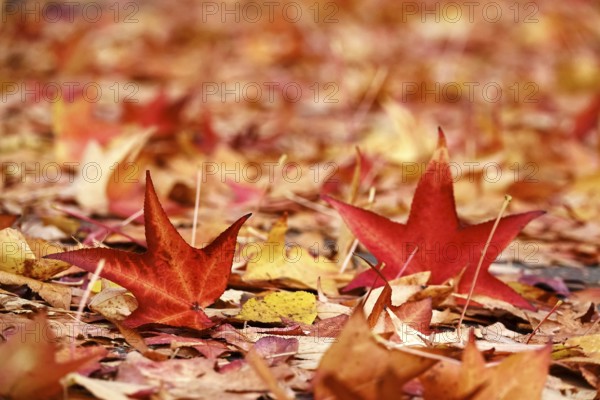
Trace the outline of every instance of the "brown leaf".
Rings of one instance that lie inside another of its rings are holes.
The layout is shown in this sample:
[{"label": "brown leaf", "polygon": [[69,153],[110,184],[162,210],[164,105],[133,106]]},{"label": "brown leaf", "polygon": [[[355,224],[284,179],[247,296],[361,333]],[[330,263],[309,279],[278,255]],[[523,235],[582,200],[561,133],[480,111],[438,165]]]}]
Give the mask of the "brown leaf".
[{"label": "brown leaf", "polygon": [[352,315],[348,321],[338,339],[324,355],[314,378],[315,399],[340,399],[353,398],[369,400],[384,399],[389,387],[395,387],[395,399],[403,384],[416,377],[436,363],[438,361],[402,352],[398,350],[391,350],[379,343],[369,329],[366,319],[360,310]]},{"label": "brown leaf", "polygon": [[54,307],[66,309],[70,309],[71,297],[71,288],[66,286],[52,283],[48,283],[2,271],[0,271],[0,284],[9,285],[27,285],[32,291],[37,293],[47,302]]},{"label": "brown leaf", "polygon": [[503,400],[527,400],[540,398],[547,378],[551,357],[551,346],[547,346],[542,349],[534,351],[527,351],[514,354],[508,357],[495,367],[488,382],[485,386],[473,399],[476,400],[486,400],[492,398]]},{"label": "brown leaf", "polygon": [[464,350],[461,364],[457,364],[443,361],[427,372],[420,378],[425,390],[424,399],[475,400],[497,399],[502,400],[520,400],[539,399],[547,377],[550,360],[550,345],[539,350],[525,351],[510,355],[498,365],[492,368],[486,367],[484,358],[477,348],[472,336]]},{"label": "brown leaf", "polygon": [[450,400],[469,399],[481,386],[488,378],[490,373],[485,367],[485,361],[482,355],[477,348],[471,335],[471,339],[465,347],[462,358],[462,364],[454,363],[443,361],[432,368],[424,374],[420,379],[424,388],[424,397],[426,400],[431,399],[446,399]]},{"label": "brown leaf", "polygon": [[432,302],[430,297],[419,301],[415,301],[407,302],[397,307],[392,306],[390,309],[399,319],[403,323],[427,335],[431,333],[430,326],[432,315]]},{"label": "brown leaf", "polygon": [[281,363],[292,356],[298,351],[299,345],[298,340],[294,338],[285,338],[274,336],[268,336],[259,339],[254,345],[254,349],[258,355],[265,359],[265,362],[270,366]]}]

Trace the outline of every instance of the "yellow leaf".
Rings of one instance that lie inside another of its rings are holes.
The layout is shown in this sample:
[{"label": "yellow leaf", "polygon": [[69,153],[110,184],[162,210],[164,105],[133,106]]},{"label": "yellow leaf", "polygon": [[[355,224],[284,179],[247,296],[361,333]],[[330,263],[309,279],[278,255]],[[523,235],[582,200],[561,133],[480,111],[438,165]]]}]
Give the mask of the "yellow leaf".
[{"label": "yellow leaf", "polygon": [[61,261],[38,258],[44,255],[62,251],[62,249],[43,240],[27,238],[19,231],[11,228],[0,229],[0,270],[40,280],[47,280],[56,274],[69,268],[69,264]]},{"label": "yellow leaf", "polygon": [[17,230],[11,228],[0,230],[0,244],[2,251],[2,256],[0,259],[0,270],[17,274],[21,274],[24,268],[25,260],[35,260],[35,256],[29,247],[23,235]]},{"label": "yellow leaf", "polygon": [[600,334],[592,334],[594,335],[589,335],[577,337],[573,337],[568,339],[565,344],[567,346],[576,346],[580,347],[585,354],[589,356],[595,356],[600,358]]},{"label": "yellow leaf", "polygon": [[113,282],[106,279],[100,279],[102,280],[97,280],[94,284],[91,289],[92,293],[99,293],[104,290],[109,289],[123,289],[121,286]]},{"label": "yellow leaf", "polygon": [[261,244],[257,259],[248,262],[247,268],[241,279],[246,282],[279,280],[284,282],[288,287],[318,289],[319,278],[321,288],[326,295],[338,295],[337,287],[348,282],[351,276],[341,275],[335,262],[327,260],[322,257],[313,257],[306,249],[296,246],[290,248],[286,247],[285,236],[287,229],[287,216],[283,215],[272,227],[266,242]]},{"label": "yellow leaf", "polygon": [[237,318],[243,320],[268,323],[273,322],[282,322],[281,317],[287,318],[305,324],[312,324],[317,315],[316,302],[315,296],[310,293],[302,291],[294,292],[286,292],[282,291],[269,294],[262,298],[253,298],[249,300],[244,304],[240,313]]}]

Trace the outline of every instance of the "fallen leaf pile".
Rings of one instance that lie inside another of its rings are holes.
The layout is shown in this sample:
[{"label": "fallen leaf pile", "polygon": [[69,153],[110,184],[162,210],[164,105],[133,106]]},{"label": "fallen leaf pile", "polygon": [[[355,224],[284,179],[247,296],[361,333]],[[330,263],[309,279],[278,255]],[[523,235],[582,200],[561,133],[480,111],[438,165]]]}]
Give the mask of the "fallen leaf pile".
[{"label": "fallen leaf pile", "polygon": [[4,399],[384,399],[600,399],[600,94],[600,7],[592,1],[556,2],[501,1],[492,3],[343,1],[253,2],[59,2],[29,0],[0,3],[0,396]]}]

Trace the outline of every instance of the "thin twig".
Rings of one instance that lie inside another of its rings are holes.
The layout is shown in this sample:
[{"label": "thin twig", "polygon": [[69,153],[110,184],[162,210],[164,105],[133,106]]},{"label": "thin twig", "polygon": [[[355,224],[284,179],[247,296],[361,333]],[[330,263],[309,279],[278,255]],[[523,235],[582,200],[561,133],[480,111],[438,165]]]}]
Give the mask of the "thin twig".
[{"label": "thin twig", "polygon": [[144,210],[143,208],[139,210],[131,215],[126,219],[120,223],[120,226],[123,227],[129,224],[140,216],[144,214]]},{"label": "thin twig", "polygon": [[[75,318],[77,322],[81,322],[81,317],[86,304],[95,283],[98,279],[105,265],[105,259],[100,259],[97,266],[95,271],[91,278],[85,291],[80,301]],[[70,348],[71,358],[74,359],[75,347],[75,341],[72,341]]]},{"label": "thin twig", "polygon": [[530,334],[529,334],[525,343],[529,344],[530,341],[540,328],[541,326],[549,317],[552,314],[563,304],[563,300],[558,300],[551,310],[550,311],[538,324]]},{"label": "thin twig", "polygon": [[[339,271],[341,274],[344,273],[352,258],[357,247],[359,243],[358,239],[356,237],[352,243]],[[376,189],[372,186],[369,191],[368,206],[372,205],[375,199]]]},{"label": "thin twig", "polygon": [[489,246],[501,219],[509,204],[512,199],[511,195],[505,195],[505,199],[501,209],[497,217],[491,230],[488,238],[482,251],[471,285],[467,299],[459,320],[457,329],[458,337],[462,339],[461,330],[462,324],[474,291],[481,268]]},{"label": "thin twig", "polygon": [[76,218],[92,224],[103,228],[113,233],[118,234],[122,236],[143,247],[147,247],[147,243],[141,241],[129,235],[124,232],[122,232],[120,228],[115,228],[101,222],[88,217],[76,211],[65,208],[55,204],[53,208],[57,210],[65,213]]},{"label": "thin twig", "polygon": [[262,356],[266,359],[269,359],[278,357],[289,356],[294,356],[299,353],[295,351],[291,351],[293,352],[285,352],[281,353],[269,354]]},{"label": "thin twig", "polygon": [[354,117],[350,121],[349,126],[349,130],[352,135],[355,135],[361,123],[363,122],[372,106],[374,104],[389,73],[389,68],[386,66],[380,66],[373,77],[368,88],[361,101],[358,107],[354,113]]},{"label": "thin twig", "polygon": [[397,274],[395,278],[396,279],[402,276],[402,275],[417,252],[419,248],[416,245],[416,247],[410,255],[400,270]]},{"label": "thin twig", "polygon": [[197,172],[196,187],[195,204],[194,211],[191,241],[191,246],[195,248],[196,242],[196,237],[198,217],[199,209],[199,205],[201,190],[202,170],[200,168]]},{"label": "thin twig", "polygon": [[279,159],[276,166],[274,166],[273,171],[274,171],[272,180],[270,175],[262,193],[258,199],[256,206],[256,213],[259,213],[264,199],[268,196],[276,180],[275,168],[277,168],[284,165],[287,160],[287,154],[282,154]]},{"label": "thin twig", "polygon": [[393,349],[406,353],[419,356],[425,358],[437,360],[446,362],[457,365],[461,365],[461,361],[448,357],[442,355],[419,350],[419,349],[413,347],[401,346],[394,346]]},{"label": "thin twig", "polygon": [[311,201],[302,197],[301,197],[290,191],[284,194],[284,197],[290,200],[303,206],[329,216],[334,217],[340,215],[335,213],[329,208],[317,203]]},{"label": "thin twig", "polygon": [[352,258],[357,247],[359,243],[358,239],[355,238],[353,241],[351,246],[343,262],[339,272],[342,274],[344,273]]}]

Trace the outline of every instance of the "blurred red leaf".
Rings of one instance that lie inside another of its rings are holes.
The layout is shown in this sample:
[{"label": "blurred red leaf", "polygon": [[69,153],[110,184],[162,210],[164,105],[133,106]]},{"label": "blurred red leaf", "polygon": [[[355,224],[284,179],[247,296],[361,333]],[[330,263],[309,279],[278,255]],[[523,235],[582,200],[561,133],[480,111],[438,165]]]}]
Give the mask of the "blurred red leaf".
[{"label": "blurred red leaf", "polygon": [[577,140],[584,140],[598,125],[598,121],[600,114],[600,93],[594,96],[590,101],[588,105],[575,116],[575,123],[571,133]]},{"label": "blurred red leaf", "polygon": [[14,215],[6,214],[0,214],[0,229],[8,228],[9,227],[17,220],[18,216]]},{"label": "blurred red leaf", "polygon": [[0,396],[16,400],[45,399],[54,398],[62,389],[60,379],[68,373],[76,370],[90,361],[103,357],[107,352],[103,347],[88,348],[84,355],[80,355],[66,362],[58,363],[56,359],[56,353],[57,349],[56,338],[46,321],[46,317],[42,314],[31,321],[27,321],[20,332],[14,335],[5,343],[0,345],[0,361]]},{"label": "blurred red leaf", "polygon": [[189,94],[171,102],[168,97],[164,89],[161,89],[157,96],[146,104],[138,104],[137,102],[127,101],[123,103],[125,112],[124,121],[128,123],[136,123],[146,128],[153,127],[157,128],[154,137],[167,136],[175,134],[180,124],[180,115],[190,98]]}]

